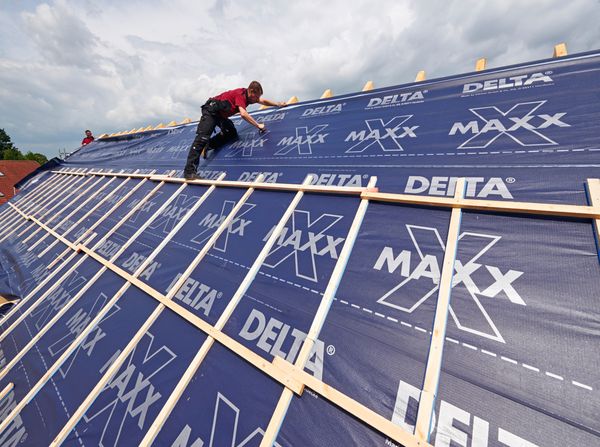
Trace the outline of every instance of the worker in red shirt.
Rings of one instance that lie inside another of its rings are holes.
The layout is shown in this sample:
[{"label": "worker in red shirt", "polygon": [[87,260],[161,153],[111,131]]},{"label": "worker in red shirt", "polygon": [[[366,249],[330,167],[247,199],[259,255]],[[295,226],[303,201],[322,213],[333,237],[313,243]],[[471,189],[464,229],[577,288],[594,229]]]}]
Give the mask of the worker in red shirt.
[{"label": "worker in red shirt", "polygon": [[[247,88],[240,88],[224,92],[208,100],[202,107],[202,115],[196,131],[196,137],[190,148],[184,172],[184,177],[187,181],[202,178],[197,173],[200,156],[206,157],[207,149],[218,149],[227,143],[236,140],[238,136],[235,126],[229,117],[237,113],[250,124],[258,128],[262,133],[265,129],[265,124],[256,122],[245,110],[249,104],[257,103],[268,106],[284,107],[287,103],[281,102],[274,102],[261,98],[263,90],[259,82],[253,80]],[[210,138],[216,126],[222,129],[220,133]]]},{"label": "worker in red shirt", "polygon": [[89,130],[85,130],[85,133],[86,137],[82,140],[81,145],[84,146],[94,141],[94,138],[91,131]]}]

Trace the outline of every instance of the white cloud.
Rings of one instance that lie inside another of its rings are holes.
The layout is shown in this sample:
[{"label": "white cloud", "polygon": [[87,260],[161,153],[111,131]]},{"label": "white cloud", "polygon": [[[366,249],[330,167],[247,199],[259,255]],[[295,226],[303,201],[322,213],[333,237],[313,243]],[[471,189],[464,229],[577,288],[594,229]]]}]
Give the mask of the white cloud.
[{"label": "white cloud", "polygon": [[328,87],[338,94],[359,90],[371,78],[379,87],[413,81],[416,72],[424,68],[430,78],[471,71],[477,58],[486,56],[491,67],[550,57],[553,44],[566,41],[572,53],[599,48],[600,31],[596,22],[600,12],[600,3],[595,0],[573,0],[566,9],[558,0],[483,2],[472,0],[382,0],[375,3],[364,0],[282,2],[277,0],[248,1],[118,0],[53,0],[10,3],[0,11],[0,122],[21,149],[41,151],[54,156],[59,147],[76,148],[86,127],[98,134],[198,116],[201,104],[210,96],[256,79],[262,81],[268,99],[284,100],[295,94],[302,100],[317,98]]},{"label": "white cloud", "polygon": [[44,3],[37,6],[34,12],[22,12],[22,19],[24,30],[34,43],[42,56],[49,64],[72,66],[93,69],[95,65],[94,60],[97,56],[95,50],[97,39],[77,16],[72,13],[66,1],[58,0],[54,6]]}]

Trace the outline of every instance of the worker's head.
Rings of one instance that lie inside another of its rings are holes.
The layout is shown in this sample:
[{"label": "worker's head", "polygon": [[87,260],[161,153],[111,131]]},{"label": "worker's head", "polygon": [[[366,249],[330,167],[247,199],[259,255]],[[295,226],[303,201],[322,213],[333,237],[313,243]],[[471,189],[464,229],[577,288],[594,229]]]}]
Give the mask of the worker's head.
[{"label": "worker's head", "polygon": [[92,132],[89,130],[85,130],[85,135],[88,137],[92,136]]},{"label": "worker's head", "polygon": [[258,102],[263,93],[263,90],[261,84],[257,81],[252,81],[249,85],[247,89],[249,102],[250,104]]}]

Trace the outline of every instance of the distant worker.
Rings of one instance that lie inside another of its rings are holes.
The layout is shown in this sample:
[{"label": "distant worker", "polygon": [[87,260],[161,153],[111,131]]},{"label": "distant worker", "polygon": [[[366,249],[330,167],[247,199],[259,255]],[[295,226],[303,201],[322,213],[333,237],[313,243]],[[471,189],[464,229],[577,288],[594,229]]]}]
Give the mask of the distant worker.
[{"label": "distant worker", "polygon": [[91,131],[89,130],[85,130],[85,133],[86,137],[82,140],[81,145],[84,146],[94,141],[94,138]]},{"label": "distant worker", "polygon": [[[264,123],[258,123],[246,111],[247,105],[257,103],[268,106],[282,107],[288,105],[284,102],[275,102],[261,98],[263,91],[261,84],[253,80],[248,87],[229,90],[209,99],[202,107],[202,115],[196,131],[196,138],[190,147],[184,172],[184,179],[189,180],[200,179],[197,170],[201,154],[205,158],[208,150],[212,149],[217,150],[229,142],[236,140],[238,136],[235,126],[229,117],[239,112],[240,116],[250,124],[258,128],[261,133],[266,130]],[[220,133],[210,138],[217,125],[221,129]]]}]

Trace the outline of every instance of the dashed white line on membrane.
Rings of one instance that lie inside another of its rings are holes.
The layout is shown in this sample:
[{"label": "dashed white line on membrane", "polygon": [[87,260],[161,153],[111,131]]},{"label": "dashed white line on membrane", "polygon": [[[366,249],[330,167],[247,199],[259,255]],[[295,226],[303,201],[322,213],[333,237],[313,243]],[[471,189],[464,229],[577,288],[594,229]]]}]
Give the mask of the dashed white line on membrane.
[{"label": "dashed white line on membrane", "polygon": [[[450,337],[444,337],[448,342],[463,346],[468,349],[476,351],[481,351],[482,353],[492,357],[498,357],[496,353],[459,341]],[[413,326],[405,321],[399,321],[401,325],[411,328],[424,333],[432,333],[418,326]],[[570,381],[573,385],[589,391],[593,391],[593,388],[589,386],[576,381]],[[361,307],[343,300],[338,300],[344,304],[348,304],[352,307],[365,310],[371,313],[374,313],[370,309],[362,308]],[[504,361],[515,365],[519,365],[519,362],[511,358],[503,356],[499,356]],[[545,372],[547,376],[561,381],[565,381],[562,376],[549,372]],[[536,372],[540,372],[539,369],[528,364],[522,363],[523,368]],[[394,322],[398,322],[398,320],[392,317],[386,316],[387,319]],[[375,312],[375,315],[380,316],[383,315]]]},{"label": "dashed white line on membrane", "polygon": [[[341,299],[334,297],[334,300],[338,301],[343,304],[348,305],[352,307],[375,315],[413,329],[413,325],[395,318],[378,313]],[[454,344],[461,345],[471,350],[480,351],[484,354],[494,357],[498,357],[498,354],[492,352],[454,339],[450,337],[444,337],[447,341]],[[260,272],[259,273],[277,280],[299,287],[306,289],[306,288],[291,282],[266,273]],[[592,387],[574,380],[570,382],[577,387],[589,391],[593,391]],[[564,377],[550,372],[545,371],[545,375],[560,381],[564,381]],[[541,372],[538,368],[521,362],[522,367],[534,372]],[[512,364],[519,365],[519,362],[513,359],[504,356],[500,356],[501,359]],[[432,333],[428,331],[418,326],[414,326],[414,329],[420,332],[427,333]],[[234,262],[224,258],[210,254],[209,255],[227,262],[234,263]],[[321,294],[323,293],[310,288],[309,290],[317,294]],[[249,268],[240,264],[240,267]]]},{"label": "dashed white line on membrane", "polygon": [[504,356],[501,356],[500,358],[505,361],[513,364],[517,364],[519,363],[515,360]]},{"label": "dashed white line on membrane", "polygon": [[576,381],[572,381],[573,386],[574,385],[585,389],[591,391],[593,390],[593,388],[587,385],[580,383]]},{"label": "dashed white line on membrane", "polygon": [[555,379],[563,381],[565,379],[561,376],[557,375],[547,371],[546,370],[545,374],[550,377],[555,378]]},{"label": "dashed white line on membrane", "polygon": [[[355,158],[395,157],[412,157],[435,156],[444,156],[487,155],[512,154],[544,153],[573,152],[588,152],[600,151],[600,148],[580,148],[576,149],[559,149],[525,150],[503,151],[483,151],[461,152],[421,153],[406,153],[384,154],[341,155],[307,156],[297,156],[285,157],[286,160],[293,159],[303,159],[305,160],[316,159]],[[227,157],[227,160],[244,160],[251,159],[252,161],[259,160],[277,160],[281,157]]]}]

